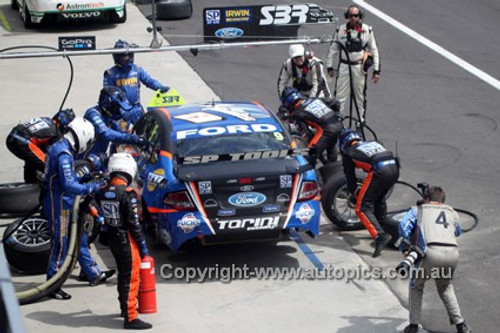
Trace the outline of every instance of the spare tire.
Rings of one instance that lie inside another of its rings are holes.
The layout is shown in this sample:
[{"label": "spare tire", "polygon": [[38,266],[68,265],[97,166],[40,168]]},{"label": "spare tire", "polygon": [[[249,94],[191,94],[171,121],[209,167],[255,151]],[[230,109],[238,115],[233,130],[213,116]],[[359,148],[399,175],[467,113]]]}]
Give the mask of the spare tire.
[{"label": "spare tire", "polygon": [[5,254],[7,260],[12,267],[21,272],[29,274],[42,274],[46,272],[49,260],[50,250],[51,234],[49,228],[48,221],[44,218],[38,215],[34,215],[24,219],[19,219],[10,224],[5,230],[4,235],[9,237],[3,239]]},{"label": "spare tire", "polygon": [[27,215],[27,214],[35,209],[39,204],[39,200],[41,189],[40,184],[12,183],[5,184],[0,184],[0,214],[12,214],[16,215],[23,214]]},{"label": "spare tire", "polygon": [[385,220],[381,225],[385,232],[391,235],[392,239],[388,245],[389,247],[396,248],[394,244],[398,240],[399,236],[399,232],[398,230],[399,224],[409,209],[404,210],[400,210],[386,213],[388,214]]},{"label": "spare tire", "polygon": [[156,0],[156,4],[157,20],[170,20],[190,18],[193,12],[191,0]]}]

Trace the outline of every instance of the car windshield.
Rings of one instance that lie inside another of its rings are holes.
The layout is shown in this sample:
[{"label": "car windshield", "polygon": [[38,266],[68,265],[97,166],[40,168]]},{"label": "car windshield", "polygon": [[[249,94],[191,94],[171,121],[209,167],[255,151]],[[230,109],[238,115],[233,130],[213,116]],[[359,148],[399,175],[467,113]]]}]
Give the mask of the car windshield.
[{"label": "car windshield", "polygon": [[230,135],[226,135],[192,138],[178,141],[177,146],[177,153],[179,157],[202,155],[217,155],[239,153],[254,151],[262,151],[275,150],[290,149],[290,142],[288,138],[280,132],[256,132],[250,133]]}]

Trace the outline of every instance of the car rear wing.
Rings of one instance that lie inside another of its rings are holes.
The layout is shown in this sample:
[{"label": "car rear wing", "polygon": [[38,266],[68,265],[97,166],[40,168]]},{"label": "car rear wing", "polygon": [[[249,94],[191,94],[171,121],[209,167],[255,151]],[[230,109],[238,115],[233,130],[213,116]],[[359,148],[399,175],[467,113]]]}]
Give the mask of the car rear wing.
[{"label": "car rear wing", "polygon": [[261,151],[216,155],[203,155],[195,156],[177,157],[177,176],[180,180],[187,181],[194,181],[204,179],[216,179],[246,176],[250,177],[264,174],[273,175],[303,173],[314,168],[310,163],[302,163],[296,158],[286,158],[300,156],[311,157],[311,152],[315,149],[304,148],[296,149],[269,151]]}]

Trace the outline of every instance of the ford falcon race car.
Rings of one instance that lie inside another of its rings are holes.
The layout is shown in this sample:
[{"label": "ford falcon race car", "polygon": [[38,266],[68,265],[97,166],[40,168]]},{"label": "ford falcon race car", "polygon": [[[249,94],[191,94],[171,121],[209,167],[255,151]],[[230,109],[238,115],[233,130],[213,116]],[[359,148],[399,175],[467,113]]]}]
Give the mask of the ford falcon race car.
[{"label": "ford falcon race car", "polygon": [[122,23],[126,21],[127,15],[126,11],[125,0],[93,0],[89,1],[75,0],[54,1],[44,0],[11,0],[11,7],[15,9],[19,8],[20,14],[26,28],[33,28],[35,24],[45,22],[50,20],[63,21],[90,20],[106,20],[115,23]]},{"label": "ford falcon race car", "polygon": [[198,240],[203,244],[263,240],[278,240],[292,228],[315,236],[319,233],[320,203],[319,187],[314,171],[304,156],[308,154],[308,149],[298,149],[274,113],[257,103],[241,102],[222,102],[203,105],[186,105],[174,107],[150,109],[135,126],[134,131],[143,136],[150,142],[149,146],[138,151],[136,157],[139,168],[139,189],[142,193],[143,211],[145,219],[159,240],[175,251],[188,240]]}]

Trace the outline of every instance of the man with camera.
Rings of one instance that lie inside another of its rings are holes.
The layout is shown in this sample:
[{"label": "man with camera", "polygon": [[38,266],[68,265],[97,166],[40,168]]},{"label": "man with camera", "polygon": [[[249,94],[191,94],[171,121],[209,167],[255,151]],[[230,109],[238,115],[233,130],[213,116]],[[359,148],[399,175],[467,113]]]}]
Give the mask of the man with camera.
[{"label": "man with camera", "polygon": [[459,333],[471,333],[470,328],[466,325],[461,313],[451,280],[457,265],[459,256],[456,239],[462,232],[458,214],[451,206],[444,204],[446,194],[440,186],[423,186],[424,201],[408,211],[399,225],[399,247],[405,256],[405,260],[396,268],[400,272],[408,273],[412,265],[409,296],[410,318],[410,324],[405,328],[404,333],[417,333],[420,320],[423,295],[425,283],[430,277],[434,278],[438,293],[447,310],[451,323],[455,324]]},{"label": "man with camera", "polygon": [[[357,5],[350,5],[344,14],[348,22],[338,27],[326,58],[326,63],[327,71],[330,77],[337,76],[335,91],[335,96],[340,102],[342,106],[341,112],[343,112],[344,104],[351,94],[351,81],[356,104],[359,112],[361,122],[365,122],[366,96],[366,87],[367,85],[366,78],[368,70],[373,64],[373,82],[376,83],[380,80],[380,60],[379,53],[372,27],[361,22],[364,14]],[[336,71],[334,68],[334,61],[338,60],[338,66]]]}]

